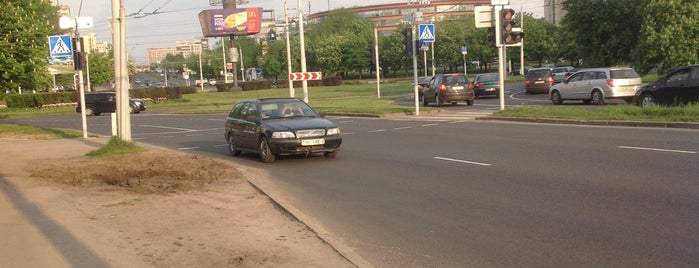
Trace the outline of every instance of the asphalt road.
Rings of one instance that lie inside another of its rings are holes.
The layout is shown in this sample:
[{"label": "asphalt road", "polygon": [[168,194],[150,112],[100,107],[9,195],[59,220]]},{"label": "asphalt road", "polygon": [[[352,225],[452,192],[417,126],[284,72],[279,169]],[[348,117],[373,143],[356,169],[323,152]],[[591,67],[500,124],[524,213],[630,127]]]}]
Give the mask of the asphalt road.
[{"label": "asphalt road", "polygon": [[[331,117],[342,128],[344,141],[341,151],[334,160],[321,157],[284,157],[271,164],[260,163],[252,153],[230,158],[223,137],[223,115],[170,115],[148,111],[131,117],[134,141],[221,157],[240,164],[263,168],[271,174],[271,182],[284,191],[290,204],[311,216],[329,232],[334,240],[353,249],[355,254],[379,267],[699,267],[699,180],[699,134],[697,130],[581,126],[484,122],[442,115],[427,115],[423,117],[369,118]],[[56,116],[36,118],[2,119],[0,123],[29,123],[43,126],[81,129],[78,114],[71,116]],[[88,117],[88,131],[105,135],[109,133],[109,116]],[[492,108],[486,101],[477,103],[482,105],[446,107],[446,115]]]}]

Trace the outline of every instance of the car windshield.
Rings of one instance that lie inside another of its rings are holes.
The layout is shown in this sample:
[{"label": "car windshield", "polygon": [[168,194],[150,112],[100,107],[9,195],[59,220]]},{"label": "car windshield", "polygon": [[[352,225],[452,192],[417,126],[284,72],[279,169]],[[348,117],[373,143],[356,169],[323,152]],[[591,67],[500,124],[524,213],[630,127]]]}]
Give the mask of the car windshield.
[{"label": "car windshield", "polygon": [[561,73],[568,72],[568,68],[564,68],[566,67],[562,68],[555,68],[551,71],[554,73]]},{"label": "car windshield", "polygon": [[639,78],[639,75],[632,69],[621,69],[619,70],[610,70],[610,73],[611,79],[615,79],[634,78]]},{"label": "car windshield", "polygon": [[287,118],[302,117],[319,117],[305,102],[294,100],[281,100],[275,101],[265,102],[261,103],[262,120],[275,119]]}]

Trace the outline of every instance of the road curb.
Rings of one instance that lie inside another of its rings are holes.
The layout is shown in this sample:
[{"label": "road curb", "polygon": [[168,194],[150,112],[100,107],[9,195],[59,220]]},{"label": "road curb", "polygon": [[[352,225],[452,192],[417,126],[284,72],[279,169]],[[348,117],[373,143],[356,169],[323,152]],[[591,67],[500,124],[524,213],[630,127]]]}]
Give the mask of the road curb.
[{"label": "road curb", "polygon": [[334,242],[328,233],[323,227],[311,223],[311,222],[304,213],[292,206],[288,205],[288,202],[283,199],[285,198],[275,195],[264,189],[266,188],[263,182],[253,178],[248,178],[247,180],[250,185],[259,192],[269,198],[273,204],[285,213],[290,217],[304,225],[312,231],[322,241],[334,250],[339,255],[356,267],[373,267],[372,265],[357,254],[351,248],[347,247],[342,243]]},{"label": "road curb", "polygon": [[638,127],[672,128],[699,129],[699,123],[687,122],[671,122],[649,121],[628,121],[606,120],[589,120],[567,119],[545,118],[529,118],[515,117],[493,116],[488,116],[484,117],[479,117],[475,120],[496,121],[510,121],[517,122],[540,123],[558,124],[579,125],[606,126],[615,126]]}]

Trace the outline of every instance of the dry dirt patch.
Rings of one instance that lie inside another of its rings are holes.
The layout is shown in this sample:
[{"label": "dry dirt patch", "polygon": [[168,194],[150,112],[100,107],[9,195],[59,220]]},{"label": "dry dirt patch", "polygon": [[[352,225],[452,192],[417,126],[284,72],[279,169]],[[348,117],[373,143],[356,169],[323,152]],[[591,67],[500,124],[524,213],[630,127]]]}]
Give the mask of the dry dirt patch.
[{"label": "dry dirt patch", "polygon": [[70,159],[53,162],[34,171],[32,176],[46,179],[48,181],[74,186],[83,186],[100,187],[107,191],[114,190],[123,190],[136,193],[147,194],[163,194],[203,190],[210,185],[223,182],[232,183],[243,181],[243,175],[233,166],[208,157],[180,154],[175,154],[171,152],[151,149],[147,152],[97,157]]}]

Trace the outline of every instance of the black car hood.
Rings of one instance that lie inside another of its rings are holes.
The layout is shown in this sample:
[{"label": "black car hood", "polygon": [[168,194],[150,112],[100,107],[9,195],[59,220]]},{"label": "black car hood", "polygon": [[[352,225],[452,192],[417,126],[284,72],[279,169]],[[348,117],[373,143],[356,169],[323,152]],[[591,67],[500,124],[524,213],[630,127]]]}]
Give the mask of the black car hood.
[{"label": "black car hood", "polygon": [[276,119],[270,120],[266,120],[261,123],[268,129],[275,131],[283,131],[305,129],[326,129],[336,127],[336,125],[330,121],[326,119],[321,118],[303,117],[292,117],[288,118]]}]

